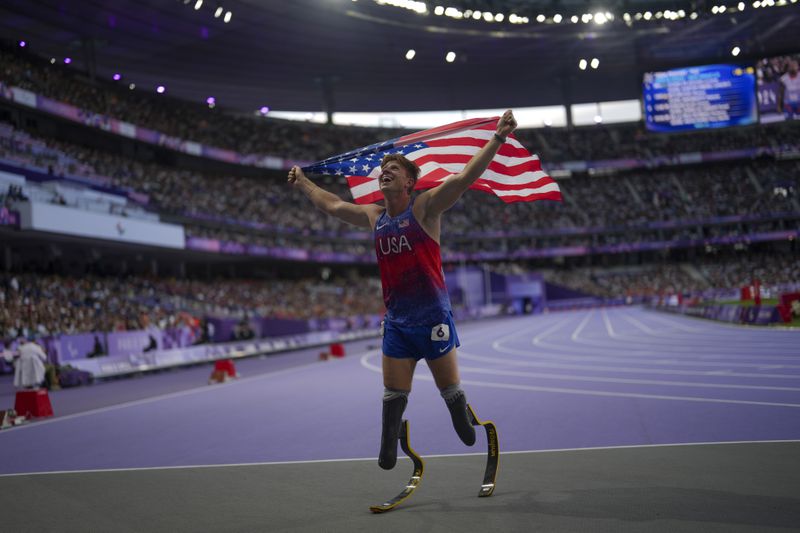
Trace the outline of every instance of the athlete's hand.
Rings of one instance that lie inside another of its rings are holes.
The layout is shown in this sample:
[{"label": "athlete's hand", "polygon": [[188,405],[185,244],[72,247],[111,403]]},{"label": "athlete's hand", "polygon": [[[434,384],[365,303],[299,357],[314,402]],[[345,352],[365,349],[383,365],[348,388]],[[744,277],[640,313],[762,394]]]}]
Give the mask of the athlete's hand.
[{"label": "athlete's hand", "polygon": [[517,128],[517,122],[511,110],[507,110],[498,121],[496,133],[502,137],[505,138]]},{"label": "athlete's hand", "polygon": [[288,176],[288,183],[293,186],[296,185],[297,181],[306,179],[305,175],[299,166],[293,166],[290,170]]}]

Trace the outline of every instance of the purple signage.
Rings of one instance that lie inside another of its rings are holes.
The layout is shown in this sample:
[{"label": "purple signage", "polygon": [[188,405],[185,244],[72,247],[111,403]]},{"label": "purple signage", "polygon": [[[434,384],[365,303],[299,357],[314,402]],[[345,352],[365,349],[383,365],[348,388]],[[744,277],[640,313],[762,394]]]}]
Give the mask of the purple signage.
[{"label": "purple signage", "polygon": [[95,351],[95,336],[101,348],[100,352],[105,352],[103,345],[103,341],[105,337],[105,333],[84,333],[86,334],[66,335],[60,336],[56,344],[57,356],[59,363],[63,364],[72,360],[83,359],[87,357]]},{"label": "purple signage", "polygon": [[149,330],[130,331],[122,332],[112,332],[107,335],[108,353],[110,356],[123,355],[131,355],[142,354],[146,350],[150,351],[160,349],[162,345],[162,332],[157,329],[153,328]]}]

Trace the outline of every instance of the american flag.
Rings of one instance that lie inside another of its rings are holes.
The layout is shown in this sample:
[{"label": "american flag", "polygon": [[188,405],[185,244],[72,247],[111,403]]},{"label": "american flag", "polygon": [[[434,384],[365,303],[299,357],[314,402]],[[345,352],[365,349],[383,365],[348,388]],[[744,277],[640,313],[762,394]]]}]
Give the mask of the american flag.
[{"label": "american flag", "polygon": [[[426,189],[436,187],[450,176],[459,173],[467,163],[495,134],[498,117],[469,119],[414,133],[340,154],[303,168],[303,172],[346,177],[355,202],[359,204],[373,203],[383,199],[379,186],[380,162],[385,154],[400,153],[417,164],[421,171],[415,189]],[[557,183],[542,170],[538,156],[530,154],[511,134],[484,173],[470,188],[495,194],[505,202],[532,201],[545,199],[561,201],[562,197]]]}]

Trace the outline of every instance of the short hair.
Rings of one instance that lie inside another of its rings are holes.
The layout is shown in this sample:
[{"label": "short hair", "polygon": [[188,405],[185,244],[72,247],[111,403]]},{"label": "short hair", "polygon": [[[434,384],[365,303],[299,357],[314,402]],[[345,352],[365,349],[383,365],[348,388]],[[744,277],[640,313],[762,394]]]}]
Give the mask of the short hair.
[{"label": "short hair", "polygon": [[401,154],[397,153],[384,155],[380,165],[381,169],[389,163],[396,160],[403,168],[407,170],[409,174],[413,179],[415,184],[419,177],[420,169],[418,165]]}]

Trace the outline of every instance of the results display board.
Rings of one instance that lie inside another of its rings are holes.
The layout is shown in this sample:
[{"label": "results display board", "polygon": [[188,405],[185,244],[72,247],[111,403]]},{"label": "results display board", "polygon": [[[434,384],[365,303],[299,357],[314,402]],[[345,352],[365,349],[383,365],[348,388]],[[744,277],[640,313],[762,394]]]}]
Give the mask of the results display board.
[{"label": "results display board", "polygon": [[757,104],[755,94],[755,76],[753,68],[727,64],[718,64],[685,68],[659,72],[652,72],[644,74],[643,93],[643,106],[646,125],[649,130],[663,132],[692,130],[703,128],[715,128],[753,124],[757,121]]}]

